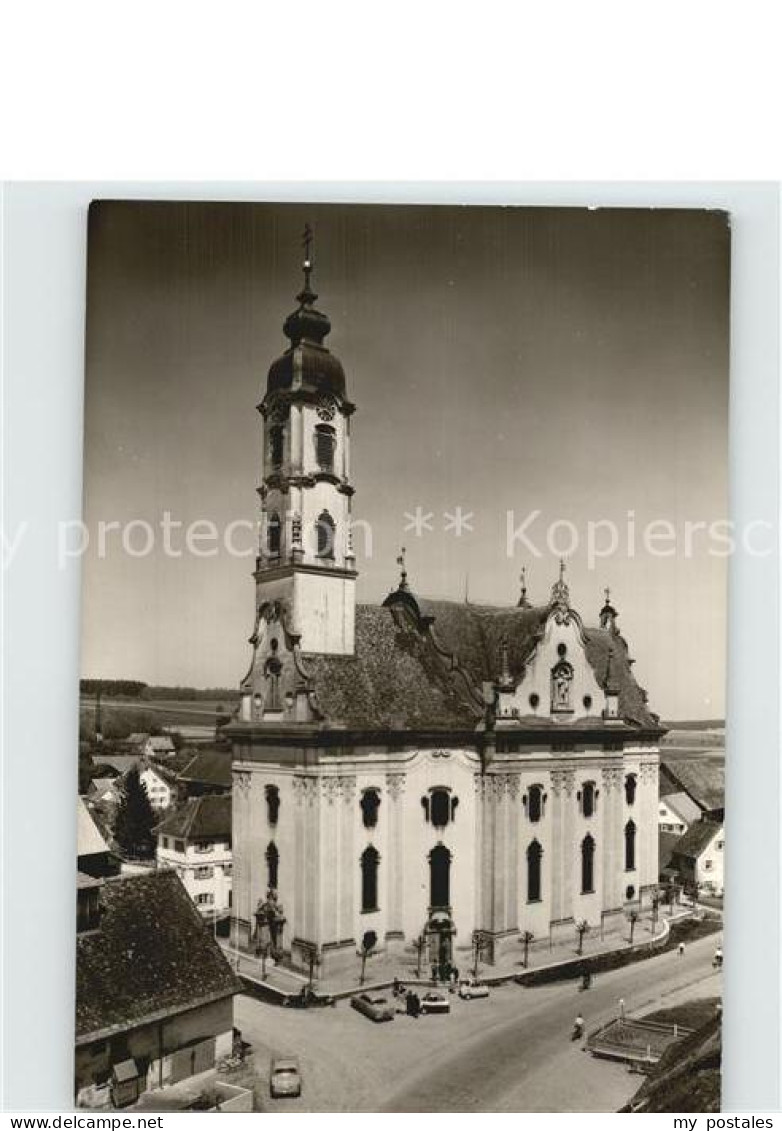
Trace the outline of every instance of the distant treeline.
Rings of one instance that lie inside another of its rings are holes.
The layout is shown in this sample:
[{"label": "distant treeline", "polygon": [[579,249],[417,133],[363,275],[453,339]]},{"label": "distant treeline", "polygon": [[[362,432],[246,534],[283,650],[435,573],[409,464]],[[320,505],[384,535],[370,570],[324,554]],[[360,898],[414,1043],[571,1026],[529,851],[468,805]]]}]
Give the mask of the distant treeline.
[{"label": "distant treeline", "polygon": [[80,692],[84,695],[95,696],[100,689],[101,695],[108,697],[120,696],[150,700],[194,701],[222,699],[232,701],[238,698],[237,689],[213,688],[198,688],[177,686],[149,685],[143,681],[124,680],[81,679],[80,684]]},{"label": "distant treeline", "polygon": [[669,729],[678,730],[710,730],[725,728],[725,719],[702,720],[665,721],[662,725]]}]

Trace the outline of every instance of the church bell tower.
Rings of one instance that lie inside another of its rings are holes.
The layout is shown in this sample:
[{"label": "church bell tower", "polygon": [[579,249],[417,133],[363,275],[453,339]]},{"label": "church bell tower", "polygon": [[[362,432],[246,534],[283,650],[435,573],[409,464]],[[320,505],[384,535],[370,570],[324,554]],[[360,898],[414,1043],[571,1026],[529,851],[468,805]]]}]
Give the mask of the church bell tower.
[{"label": "church bell tower", "polygon": [[356,570],[350,528],[353,488],[350,481],[350,422],[355,406],[347,399],[345,373],[339,360],[323,343],[332,328],[328,317],[314,306],[318,297],[312,289],[312,232],[308,224],[304,233],[303,288],[296,298],[298,306],[287,318],[282,329],[291,344],[270,367],[265,395],[258,408],[264,421],[260,494],[262,508],[259,551],[256,563],[256,612],[273,604],[284,611],[287,630],[297,638],[302,653],[352,654],[354,649],[355,591]]}]

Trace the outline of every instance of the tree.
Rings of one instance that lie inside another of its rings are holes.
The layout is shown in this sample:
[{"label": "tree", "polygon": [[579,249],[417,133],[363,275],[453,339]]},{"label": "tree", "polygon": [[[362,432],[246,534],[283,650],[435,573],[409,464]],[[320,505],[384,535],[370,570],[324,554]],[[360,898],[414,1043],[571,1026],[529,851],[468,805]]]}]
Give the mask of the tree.
[{"label": "tree", "polygon": [[530,930],[525,930],[521,936],[521,940],[524,950],[523,964],[525,968],[528,967],[528,963],[529,947],[535,936]]},{"label": "tree", "polygon": [[153,830],[156,823],[156,818],[148,797],[146,789],[140,778],[138,768],[134,766],[126,775],[120,791],[120,797],[115,820],[114,836],[121,851],[131,857],[146,859],[153,857],[156,843]]},{"label": "tree", "polygon": [[369,955],[375,947],[377,943],[377,934],[373,931],[368,931],[363,934],[360,953],[362,962],[361,966],[360,985],[364,985],[365,975],[366,961]]},{"label": "tree", "polygon": [[577,952],[580,956],[583,952],[583,948],[584,936],[589,932],[590,928],[588,922],[584,919],[579,922],[576,926],[576,931],[578,938],[578,947]]},{"label": "tree", "polygon": [[423,950],[425,949],[427,940],[424,931],[412,942],[417,954],[417,965],[416,974],[417,978],[421,979],[421,962]]},{"label": "tree", "polygon": [[635,928],[640,916],[638,910],[631,910],[628,916],[628,919],[630,927],[630,936],[629,941],[632,946]]}]

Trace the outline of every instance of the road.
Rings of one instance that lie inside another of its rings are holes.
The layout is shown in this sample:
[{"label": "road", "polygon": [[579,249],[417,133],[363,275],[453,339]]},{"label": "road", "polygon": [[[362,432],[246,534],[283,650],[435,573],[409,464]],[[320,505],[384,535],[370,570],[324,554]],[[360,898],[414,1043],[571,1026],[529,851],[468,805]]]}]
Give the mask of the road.
[{"label": "road", "polygon": [[580,1009],[590,1030],[616,1014],[620,996],[630,1013],[638,1013],[683,1000],[721,994],[721,976],[710,967],[716,940],[708,937],[689,945],[683,958],[672,952],[596,977],[590,990],[579,994],[574,982],[534,988],[498,987],[488,999],[465,1002],[453,998],[451,1016],[412,1018],[398,1015],[392,1023],[374,1024],[342,1002],[333,1009],[293,1011],[238,997],[235,1022],[253,1045],[257,1072],[267,1079],[270,1056],[280,1052],[300,1056],[305,1092],[299,1100],[266,1101],[266,1110],[405,1112],[494,1112],[614,1111],[629,1099],[641,1082],[622,1065],[593,1058],[569,1038],[574,1017]]}]

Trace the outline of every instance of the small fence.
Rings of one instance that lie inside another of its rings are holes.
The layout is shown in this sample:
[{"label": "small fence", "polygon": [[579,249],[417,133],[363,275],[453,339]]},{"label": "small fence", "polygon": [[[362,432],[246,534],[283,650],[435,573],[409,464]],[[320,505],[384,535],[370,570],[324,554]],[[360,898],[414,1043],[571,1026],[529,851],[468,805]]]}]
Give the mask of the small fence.
[{"label": "small fence", "polygon": [[632,1018],[615,1018],[588,1035],[585,1044],[586,1049],[595,1056],[635,1063],[656,1064],[669,1047],[694,1031],[676,1024],[669,1025]]}]

